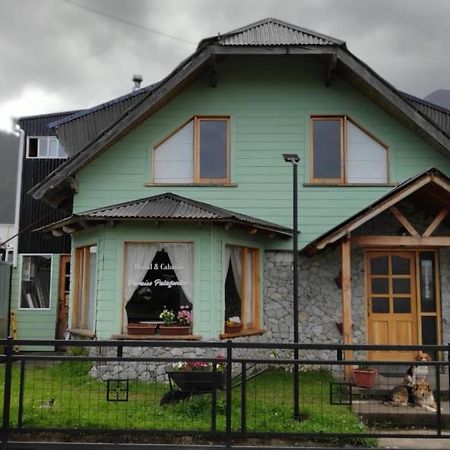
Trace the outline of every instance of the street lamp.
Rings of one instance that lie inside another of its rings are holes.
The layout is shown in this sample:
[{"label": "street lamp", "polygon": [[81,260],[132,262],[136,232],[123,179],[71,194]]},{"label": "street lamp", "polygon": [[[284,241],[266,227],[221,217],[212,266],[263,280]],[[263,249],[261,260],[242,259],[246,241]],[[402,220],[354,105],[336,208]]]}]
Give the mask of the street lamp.
[{"label": "street lamp", "polygon": [[297,183],[299,156],[296,154],[283,154],[284,161],[291,163],[293,167],[293,278],[293,312],[294,318],[293,323],[294,325],[293,338],[295,346],[294,351],[294,359],[295,361],[293,371],[293,385],[294,407],[294,420],[300,420],[299,407],[299,371],[298,364],[299,352],[298,345],[299,341],[298,312],[298,183]]}]

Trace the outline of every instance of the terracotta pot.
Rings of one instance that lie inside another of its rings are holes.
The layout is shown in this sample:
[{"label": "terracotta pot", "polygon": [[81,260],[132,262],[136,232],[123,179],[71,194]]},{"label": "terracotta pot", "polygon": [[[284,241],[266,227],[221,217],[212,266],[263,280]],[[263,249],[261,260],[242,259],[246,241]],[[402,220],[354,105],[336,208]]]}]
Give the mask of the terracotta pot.
[{"label": "terracotta pot", "polygon": [[377,373],[377,369],[353,369],[353,381],[354,385],[361,387],[368,388],[372,388],[375,384]]},{"label": "terracotta pot", "polygon": [[191,328],[190,326],[170,325],[160,325],[159,329],[160,335],[172,336],[183,335],[187,335],[191,334]]},{"label": "terracotta pot", "polygon": [[128,324],[127,329],[129,335],[153,335],[156,333],[156,329],[158,325],[159,324],[143,323],[132,323]]},{"label": "terracotta pot", "polygon": [[241,323],[234,323],[232,324],[225,324],[225,332],[231,334],[233,334],[240,333],[243,327],[243,324]]}]

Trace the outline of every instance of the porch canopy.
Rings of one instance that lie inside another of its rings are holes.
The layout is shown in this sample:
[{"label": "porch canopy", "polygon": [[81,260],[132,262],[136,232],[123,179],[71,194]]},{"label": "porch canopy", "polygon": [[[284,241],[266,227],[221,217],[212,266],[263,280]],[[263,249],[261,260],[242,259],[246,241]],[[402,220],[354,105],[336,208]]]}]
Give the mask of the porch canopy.
[{"label": "porch canopy", "polygon": [[[372,249],[381,248],[385,249],[393,248],[397,249],[408,248],[437,248],[450,246],[450,233],[439,226],[443,224],[450,225],[449,209],[450,205],[450,178],[435,168],[431,168],[401,183],[379,199],[320,236],[303,249],[304,254],[312,255],[330,246],[341,245],[342,273],[342,320],[343,340],[344,344],[352,344],[351,289],[351,245]],[[420,213],[422,219],[421,223],[412,215],[414,211]],[[379,228],[372,226],[379,219]]]},{"label": "porch canopy", "polygon": [[234,227],[245,230],[251,234],[261,233],[265,236],[270,238],[275,237],[287,239],[292,237],[292,230],[277,224],[194,200],[171,193],[165,193],[159,195],[130,201],[91,210],[75,214],[65,219],[35,230],[51,234],[55,236],[61,236],[66,233],[70,234],[96,225],[129,221],[141,221],[187,223],[214,223],[223,224],[227,230]]}]

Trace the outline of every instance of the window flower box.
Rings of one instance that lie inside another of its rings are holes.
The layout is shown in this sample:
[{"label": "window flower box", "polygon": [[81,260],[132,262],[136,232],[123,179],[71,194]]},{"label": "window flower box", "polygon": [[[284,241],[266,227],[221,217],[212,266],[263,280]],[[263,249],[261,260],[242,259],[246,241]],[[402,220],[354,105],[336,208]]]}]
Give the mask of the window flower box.
[{"label": "window flower box", "polygon": [[159,329],[160,335],[167,336],[187,335],[191,334],[191,327],[189,326],[173,325],[160,325]]},{"label": "window flower box", "polygon": [[128,335],[154,335],[158,326],[158,324],[154,323],[138,322],[140,323],[129,323],[127,327]]},{"label": "window flower box", "polygon": [[358,368],[353,370],[353,382],[355,386],[361,387],[369,389],[373,387],[376,381],[377,371],[376,369],[366,368]]},{"label": "window flower box", "polygon": [[243,327],[243,324],[241,323],[236,323],[227,321],[225,325],[225,333],[233,334],[237,334],[241,332]]}]

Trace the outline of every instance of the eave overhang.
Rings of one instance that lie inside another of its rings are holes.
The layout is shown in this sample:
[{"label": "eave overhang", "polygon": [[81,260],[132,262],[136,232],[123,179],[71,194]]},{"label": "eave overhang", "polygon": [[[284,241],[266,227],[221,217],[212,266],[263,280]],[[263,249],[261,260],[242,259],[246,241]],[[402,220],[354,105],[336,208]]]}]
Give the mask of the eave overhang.
[{"label": "eave overhang", "polygon": [[[320,236],[303,248],[302,253],[309,255],[314,254],[326,248],[327,246],[335,244],[351,236],[353,232],[377,216],[403,200],[423,189],[427,189],[433,186],[437,187],[448,195],[450,200],[450,179],[444,174],[436,168],[431,168],[413,177],[408,179],[366,207]],[[441,198],[442,205],[448,204],[448,199]]]},{"label": "eave overhang", "polygon": [[70,217],[38,229],[34,231],[39,231],[57,236],[68,234],[102,224],[115,224],[119,222],[141,221],[152,222],[158,225],[169,222],[174,223],[195,223],[199,224],[208,223],[223,224],[226,229],[237,228],[245,230],[251,234],[261,233],[266,237],[276,237],[284,239],[292,238],[293,231],[289,228],[270,222],[194,200],[170,193],[158,195],[108,206],[75,214]]}]

